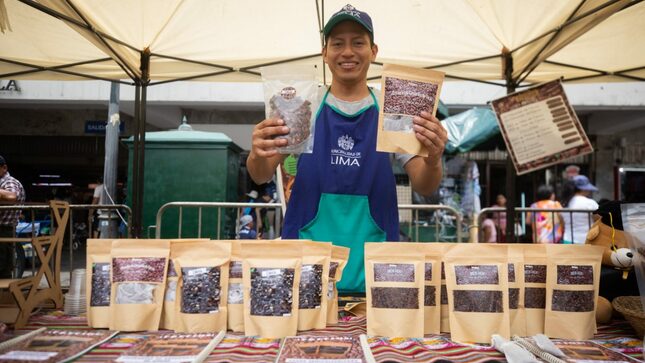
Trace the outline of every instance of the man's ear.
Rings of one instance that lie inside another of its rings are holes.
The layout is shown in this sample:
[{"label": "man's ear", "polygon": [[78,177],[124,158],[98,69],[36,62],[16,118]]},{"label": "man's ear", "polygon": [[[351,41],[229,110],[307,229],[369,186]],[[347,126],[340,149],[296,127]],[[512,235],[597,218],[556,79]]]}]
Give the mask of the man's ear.
[{"label": "man's ear", "polygon": [[324,63],[327,63],[327,55],[326,46],[323,46],[321,53],[323,58]]},{"label": "man's ear", "polygon": [[378,48],[377,44],[373,44],[371,48],[372,54],[371,60],[372,62],[375,61],[376,58],[378,53]]}]

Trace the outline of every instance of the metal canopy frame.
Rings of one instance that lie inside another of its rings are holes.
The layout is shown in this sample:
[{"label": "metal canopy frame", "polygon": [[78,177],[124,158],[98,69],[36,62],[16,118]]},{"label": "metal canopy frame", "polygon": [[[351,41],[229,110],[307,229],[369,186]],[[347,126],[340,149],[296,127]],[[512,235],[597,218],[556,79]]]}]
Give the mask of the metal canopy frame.
[{"label": "metal canopy frame", "polygon": [[[0,79],[15,76],[43,72],[55,72],[89,79],[116,82],[126,85],[135,86],[135,123],[133,169],[133,217],[132,234],[137,237],[142,237],[142,212],[145,148],[145,135],[147,87],[179,81],[184,81],[217,76],[237,72],[259,76],[258,67],[282,64],[321,56],[321,52],[272,62],[253,65],[237,69],[229,66],[182,58],[152,52],[148,49],[139,49],[119,39],[98,30],[91,23],[74,5],[70,0],[64,1],[82,21],[48,8],[34,0],[18,0],[22,3],[91,34],[104,46],[109,50],[109,57],[53,66],[42,66],[0,58],[0,62],[31,68],[23,71],[0,74]],[[563,79],[568,82],[611,76],[620,77],[634,81],[645,81],[645,78],[626,74],[635,71],[645,69],[645,66],[613,72],[566,64],[547,60],[539,61],[540,57],[557,38],[563,29],[616,3],[621,0],[611,0],[579,15],[574,16],[587,0],[582,0],[564,23],[525,43],[512,50],[502,49],[499,54],[428,66],[424,69],[439,69],[458,64],[500,58],[502,65],[501,73],[504,79],[504,83],[471,78],[452,74],[446,74],[447,78],[469,81],[504,87],[511,93],[517,88],[531,86],[524,81],[542,63],[568,67],[596,73],[592,75]],[[211,67],[213,71],[189,76],[151,82],[149,73],[150,61],[152,57],[164,58]],[[81,65],[101,63],[114,60],[133,82],[129,82],[86,74],[68,69]],[[548,36],[551,36],[517,77],[513,77],[513,53]],[[512,162],[509,156],[507,160],[508,169],[507,180],[508,195],[507,218],[507,236],[514,237],[514,219],[513,208],[515,204],[515,176]],[[114,49],[110,41],[125,47],[140,54],[139,72],[129,67],[127,63]],[[320,32],[321,50],[324,45],[323,29],[325,0],[315,0],[318,26]],[[616,13],[642,2],[644,0],[634,0],[617,10]],[[327,83],[325,66],[322,62],[323,82]],[[378,80],[381,76],[374,76],[367,80]],[[372,62],[376,65],[383,65],[379,62]]]}]

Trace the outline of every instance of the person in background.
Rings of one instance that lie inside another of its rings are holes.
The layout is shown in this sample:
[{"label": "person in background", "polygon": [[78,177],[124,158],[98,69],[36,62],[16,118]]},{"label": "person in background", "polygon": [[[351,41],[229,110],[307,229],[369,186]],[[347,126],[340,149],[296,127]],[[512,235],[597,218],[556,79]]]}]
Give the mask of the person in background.
[{"label": "person in background", "polygon": [[[322,56],[332,75],[331,86],[325,91],[319,110],[312,110],[315,116],[315,141],[312,153],[301,154],[298,160],[297,174],[284,219],[282,239],[308,239],[328,242],[350,248],[350,255],[338,288],[340,293],[361,293],[365,292],[364,261],[364,242],[399,241],[399,223],[396,187],[389,154],[376,151],[379,111],[377,97],[367,84],[367,76],[370,65],[377,58],[378,48],[374,41],[374,29],[370,15],[348,4],[331,16],[322,31],[324,41]],[[436,117],[428,109],[413,117],[413,134],[429,153],[426,157],[397,154],[397,159],[408,175],[412,189],[424,195],[430,195],[437,189],[443,174],[442,157],[447,139],[447,132]],[[287,139],[275,137],[288,134],[290,130],[282,119],[273,118],[260,121],[253,130],[251,150],[246,163],[249,174],[256,184],[261,184],[271,180],[278,165],[287,155],[279,154],[277,148],[287,145]],[[352,159],[351,164],[333,162],[332,156],[340,153]]]},{"label": "person in background", "polygon": [[[493,212],[493,220],[497,228],[499,235],[498,241],[503,242],[507,242],[505,236],[506,238],[506,226],[507,222],[506,215],[506,210],[501,212]],[[506,197],[502,194],[498,194],[496,198],[496,203],[491,207],[502,208],[506,208],[507,201]]]},{"label": "person in background", "polygon": [[257,239],[257,232],[253,227],[254,225],[252,216],[248,215],[243,215],[240,219],[240,228],[238,234],[238,239]]},{"label": "person in background", "polygon": [[[0,205],[24,204],[26,195],[22,184],[15,178],[9,174],[6,160],[0,155]],[[15,238],[15,229],[21,210],[9,210],[0,210],[0,238]],[[11,243],[0,242],[0,278],[12,278],[12,271],[14,267],[13,254],[14,256],[14,245]],[[22,249],[22,245],[16,243],[16,248]]]},{"label": "person in background", "polygon": [[[592,211],[597,210],[599,206],[597,202],[590,198],[593,192],[598,190],[589,180],[585,175],[578,175],[573,177],[568,188],[573,191],[573,195],[569,198],[563,200],[566,204],[566,208],[571,209],[582,209]],[[584,244],[590,227],[592,222],[590,213],[582,212],[564,213],[565,232],[563,238],[563,243],[568,244],[574,243],[577,244]]]},{"label": "person in background", "polygon": [[[242,214],[245,215],[249,215],[252,217],[254,224],[257,228],[260,232],[263,227],[262,223],[261,216],[260,208],[250,207],[244,207]],[[252,190],[245,195],[248,197],[247,203],[260,203],[258,190]]]},{"label": "person in background", "polygon": [[485,218],[482,222],[481,226],[482,236],[480,240],[482,242],[493,243],[497,243],[497,228],[494,222],[493,217],[493,212],[488,212],[485,214]]},{"label": "person in background", "polygon": [[[526,223],[533,227],[533,243],[560,243],[563,235],[564,229],[563,217],[561,213],[555,212],[538,212],[534,213],[528,213]],[[530,208],[545,209],[562,209],[562,205],[555,199],[555,194],[552,187],[546,185],[542,185],[538,188],[537,195],[537,201],[530,206]]]}]

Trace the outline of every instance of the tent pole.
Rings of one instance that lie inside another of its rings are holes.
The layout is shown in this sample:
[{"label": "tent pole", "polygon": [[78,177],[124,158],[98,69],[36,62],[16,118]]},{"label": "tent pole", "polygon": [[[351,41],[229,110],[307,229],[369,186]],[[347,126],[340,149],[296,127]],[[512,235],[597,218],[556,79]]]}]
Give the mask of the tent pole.
[{"label": "tent pole", "polygon": [[138,206],[139,186],[139,147],[140,141],[139,136],[141,103],[140,105],[141,93],[141,84],[139,80],[135,80],[135,87],[134,116],[135,125],[133,139],[134,137],[133,148],[132,175],[131,186],[132,190],[130,191],[131,199],[130,200],[133,212],[131,230],[131,235],[136,238],[139,237],[138,231],[140,231],[140,225],[141,221],[140,210]]},{"label": "tent pole", "polygon": [[[510,151],[507,152],[506,169],[506,184],[505,188],[507,201],[506,208],[506,240],[502,242],[515,242],[515,218],[516,192],[515,188],[516,178],[515,169]],[[513,59],[512,54],[508,49],[504,48],[502,51],[503,63],[502,61],[503,70],[503,74],[506,82],[507,94],[515,93],[516,85],[513,79]]]},{"label": "tent pole", "polygon": [[137,225],[138,229],[136,233],[137,238],[143,238],[143,227],[144,217],[143,213],[144,201],[144,188],[145,156],[145,139],[146,117],[147,91],[148,83],[142,83],[141,90],[140,110],[139,141],[139,156],[137,169],[139,169],[138,178],[138,194],[136,210],[137,210],[139,218],[139,222]]}]

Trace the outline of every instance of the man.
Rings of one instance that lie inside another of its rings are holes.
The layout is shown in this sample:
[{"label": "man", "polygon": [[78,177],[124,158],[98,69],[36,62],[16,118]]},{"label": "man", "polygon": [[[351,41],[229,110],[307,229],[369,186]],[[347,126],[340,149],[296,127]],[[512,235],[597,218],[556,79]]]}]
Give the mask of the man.
[{"label": "man", "polygon": [[[317,115],[313,153],[299,155],[298,172],[285,217],[282,237],[310,239],[320,241],[331,241],[335,244],[352,248],[342,281],[338,285],[340,292],[364,292],[364,242],[399,241],[398,212],[395,183],[388,154],[376,151],[378,108],[375,95],[367,86],[367,75],[370,64],[376,59],[378,48],[375,43],[371,18],[364,12],[347,5],[333,15],[324,27],[325,45],[322,50],[323,59],[330,69],[333,76],[332,84],[325,95]],[[436,118],[428,112],[423,112],[420,117],[414,117],[414,131],[418,140],[428,149],[428,157],[397,155],[409,176],[412,188],[423,195],[429,195],[437,188],[442,176],[441,158],[448,135]],[[287,140],[274,136],[288,134],[289,130],[281,119],[267,119],[257,124],[253,131],[252,149],[247,160],[248,171],[257,184],[270,180],[277,166],[286,156],[277,153],[276,148],[287,145]],[[330,163],[332,153],[340,149],[350,149],[357,162],[344,165]]]},{"label": "man", "polygon": [[253,219],[251,215],[243,215],[240,219],[240,229],[238,233],[238,239],[257,239],[257,233],[254,228]]},{"label": "man", "polygon": [[[9,174],[7,165],[4,158],[0,155],[0,205],[15,204],[23,204],[25,200],[25,193],[22,184],[16,179]],[[2,210],[0,213],[0,238],[15,238],[15,228],[20,214],[20,210]],[[0,242],[0,278],[11,278],[13,267],[13,244],[4,242]],[[16,248],[22,248],[22,245],[17,245]]]},{"label": "man", "polygon": [[[100,234],[100,217],[104,211],[100,209],[96,210],[90,208],[89,215],[90,220],[91,218],[90,224],[92,227],[92,232],[93,238],[99,238]],[[97,179],[96,186],[93,193],[92,205],[102,205],[106,204],[106,203],[103,191],[104,187],[102,176]]]}]

